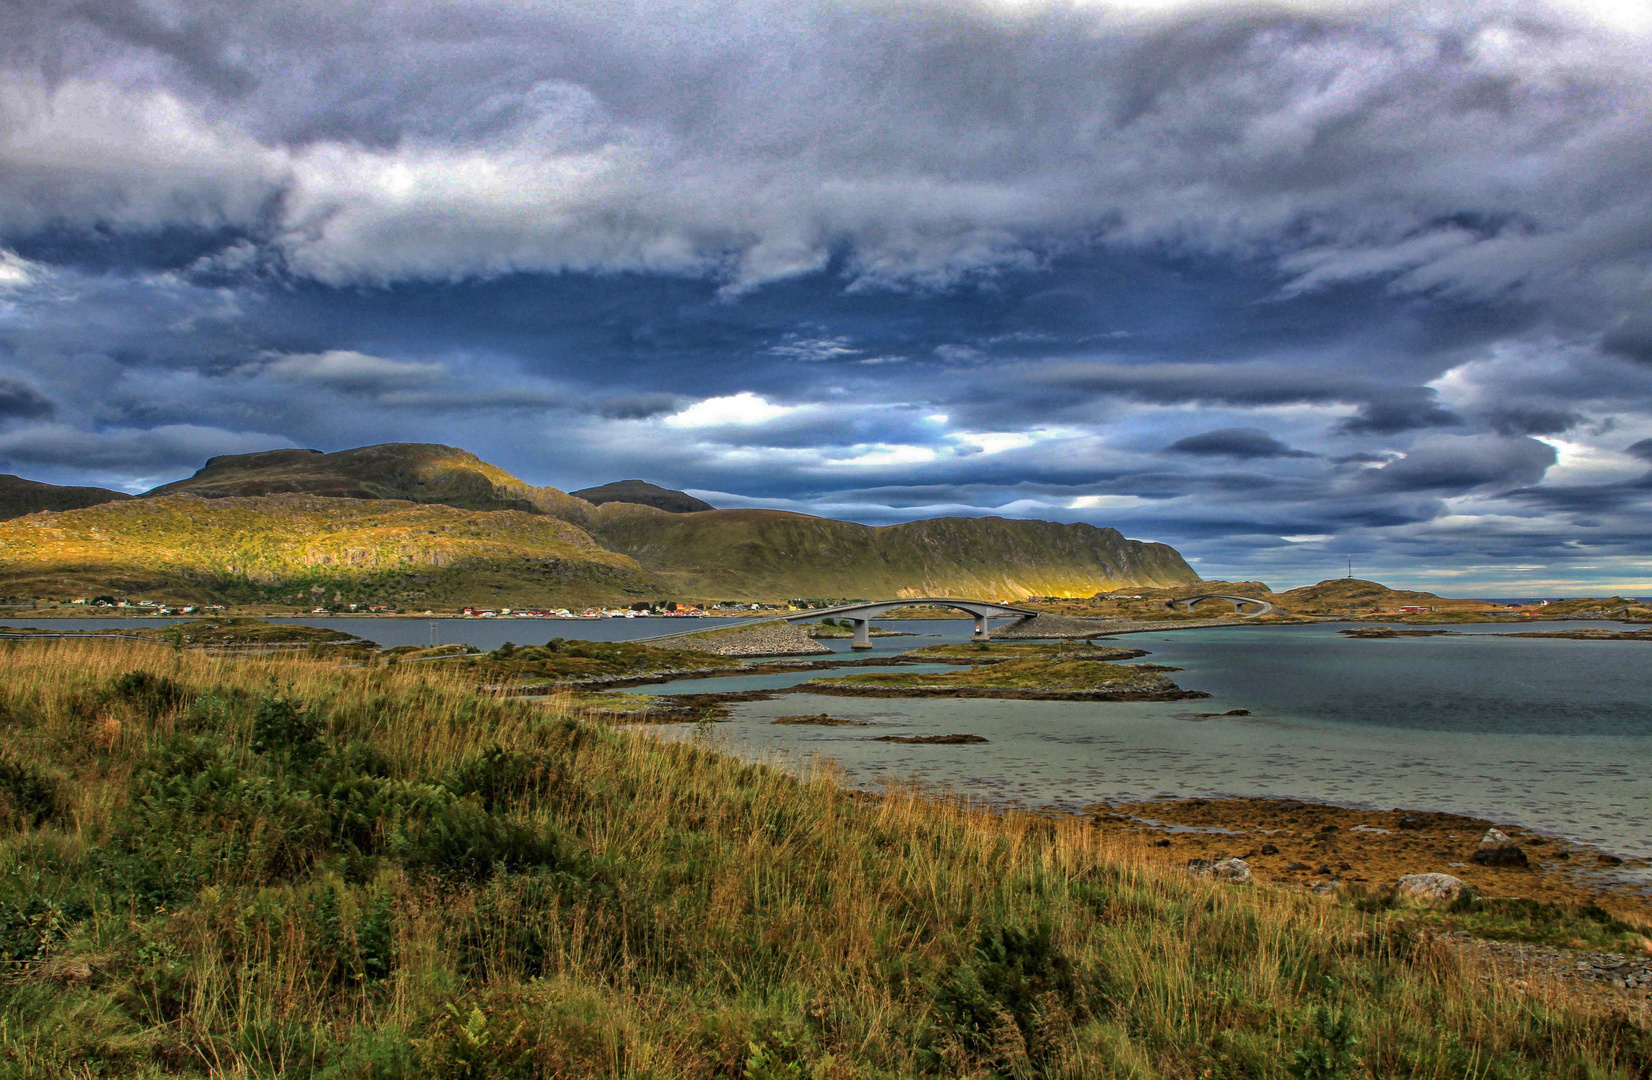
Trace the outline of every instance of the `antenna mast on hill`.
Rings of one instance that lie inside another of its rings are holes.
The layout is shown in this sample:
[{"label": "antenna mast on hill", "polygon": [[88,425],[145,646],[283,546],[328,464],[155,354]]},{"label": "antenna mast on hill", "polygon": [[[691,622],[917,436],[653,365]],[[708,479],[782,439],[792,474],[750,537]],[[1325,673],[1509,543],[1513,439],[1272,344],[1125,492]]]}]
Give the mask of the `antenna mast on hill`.
[{"label": "antenna mast on hill", "polygon": [[1348,580],[1352,578],[1351,560],[1351,555],[1348,557],[1347,572],[1346,576]]}]

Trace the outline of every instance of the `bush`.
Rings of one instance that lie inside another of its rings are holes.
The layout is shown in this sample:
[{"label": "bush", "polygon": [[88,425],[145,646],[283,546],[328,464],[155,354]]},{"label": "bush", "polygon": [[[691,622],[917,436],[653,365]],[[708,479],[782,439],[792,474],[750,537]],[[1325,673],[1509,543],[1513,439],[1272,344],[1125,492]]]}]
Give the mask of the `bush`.
[{"label": "bush", "polygon": [[58,816],[63,809],[58,782],[7,756],[0,756],[0,829],[17,829],[36,828]]},{"label": "bush", "polygon": [[254,715],[250,748],[256,754],[279,760],[290,767],[302,769],[320,756],[324,749],[321,740],[322,723],[320,718],[305,709],[303,702],[279,695],[269,695],[261,700]]},{"label": "bush", "polygon": [[1353,1050],[1355,1045],[1350,1022],[1346,1015],[1340,1012],[1334,1014],[1324,1006],[1318,1006],[1313,1013],[1311,1030],[1303,1044],[1293,1051],[1288,1069],[1291,1075],[1299,1080],[1343,1080],[1351,1075],[1349,1071],[1354,1064]]},{"label": "bush", "polygon": [[1080,1012],[1079,987],[1070,961],[1054,942],[1050,926],[1040,925],[1029,930],[1013,927],[983,929],[973,951],[957,964],[938,990],[935,1003],[944,1028],[970,1052],[987,1058],[992,1064],[1008,1072],[1041,1074],[1044,1062],[1055,1048],[1044,1045],[1041,1033],[1055,1022]]},{"label": "bush", "polygon": [[457,796],[476,796],[485,808],[492,811],[521,797],[543,781],[544,768],[529,755],[494,747],[470,758],[449,770],[441,784]]},{"label": "bush", "polygon": [[408,869],[429,871],[440,875],[472,880],[484,879],[500,871],[518,871],[534,868],[558,869],[564,862],[559,840],[548,832],[489,813],[472,800],[452,799],[409,825],[397,846],[397,854]]},{"label": "bush", "polygon": [[115,677],[106,685],[105,694],[108,699],[130,703],[152,718],[157,718],[178,708],[194,698],[194,692],[169,677],[142,670],[135,670]]}]

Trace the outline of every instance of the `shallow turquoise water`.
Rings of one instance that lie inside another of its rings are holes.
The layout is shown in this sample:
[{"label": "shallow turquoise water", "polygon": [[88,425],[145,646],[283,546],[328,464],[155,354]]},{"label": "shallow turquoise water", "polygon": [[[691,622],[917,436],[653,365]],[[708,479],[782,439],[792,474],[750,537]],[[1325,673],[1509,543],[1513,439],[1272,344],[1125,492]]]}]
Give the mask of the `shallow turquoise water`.
[{"label": "shallow turquoise water", "polygon": [[[1322,626],[1240,627],[1120,636],[1118,642],[1150,650],[1152,662],[1181,666],[1179,685],[1212,693],[1212,698],[1170,703],[1097,703],[960,699],[884,699],[795,694],[738,705],[716,736],[733,751],[795,764],[813,756],[830,757],[846,770],[846,783],[872,787],[889,778],[909,778],[1010,804],[1074,807],[1101,800],[1204,795],[1287,796],[1382,808],[1433,809],[1480,815],[1646,858],[1652,851],[1652,643],[1495,638],[1505,627],[1459,627],[1463,636],[1353,641]],[[879,734],[947,734],[981,734],[990,743],[965,746],[918,746],[868,741]],[[819,712],[870,722],[871,729],[774,726],[776,716]],[[1194,718],[1244,708],[1253,716]]]}]

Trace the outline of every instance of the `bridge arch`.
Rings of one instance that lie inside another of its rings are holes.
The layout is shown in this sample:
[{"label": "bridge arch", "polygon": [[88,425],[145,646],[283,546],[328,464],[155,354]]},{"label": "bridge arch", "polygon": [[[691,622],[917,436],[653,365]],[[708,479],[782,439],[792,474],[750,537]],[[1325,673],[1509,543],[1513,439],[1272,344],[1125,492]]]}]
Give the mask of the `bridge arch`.
[{"label": "bridge arch", "polygon": [[[1273,610],[1273,605],[1269,602],[1249,597],[1221,594],[1205,594],[1197,596],[1167,600],[1166,607],[1172,609],[1182,605],[1189,613],[1198,602],[1212,599],[1228,601],[1234,605],[1236,613],[1240,613],[1246,618],[1255,618],[1266,614]],[[1258,609],[1248,614],[1243,614],[1244,605],[1254,605]]]},{"label": "bridge arch", "polygon": [[803,612],[785,616],[785,621],[792,623],[815,621],[827,617],[849,619],[854,629],[853,649],[870,649],[869,623],[872,617],[906,607],[923,606],[950,608],[964,611],[975,618],[974,640],[989,641],[990,632],[987,620],[992,617],[1015,617],[1024,622],[1038,616],[1037,611],[989,601],[955,598],[924,597],[865,602]]}]

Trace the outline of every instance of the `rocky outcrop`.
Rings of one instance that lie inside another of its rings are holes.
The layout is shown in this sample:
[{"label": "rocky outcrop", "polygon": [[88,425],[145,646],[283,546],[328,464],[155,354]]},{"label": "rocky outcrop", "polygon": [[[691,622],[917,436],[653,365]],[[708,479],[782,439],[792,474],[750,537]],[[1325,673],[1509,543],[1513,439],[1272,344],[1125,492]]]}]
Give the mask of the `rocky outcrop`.
[{"label": "rocky outcrop", "polygon": [[1472,856],[1474,862],[1488,867],[1517,867],[1524,868],[1528,866],[1528,858],[1522,849],[1509,837],[1496,828],[1490,828],[1481,840]]},{"label": "rocky outcrop", "polygon": [[1456,877],[1442,873],[1407,874],[1400,878],[1396,887],[1397,895],[1425,901],[1450,901],[1456,899],[1465,887],[1465,883]]},{"label": "rocky outcrop", "polygon": [[1196,879],[1209,880],[1239,884],[1251,883],[1252,873],[1248,863],[1240,858],[1230,858],[1216,861],[1194,858],[1187,863],[1187,873]]},{"label": "rocky outcrop", "polygon": [[833,650],[812,640],[796,626],[780,620],[743,627],[710,631],[670,640],[672,646],[729,657],[751,657],[830,654]]}]

